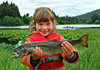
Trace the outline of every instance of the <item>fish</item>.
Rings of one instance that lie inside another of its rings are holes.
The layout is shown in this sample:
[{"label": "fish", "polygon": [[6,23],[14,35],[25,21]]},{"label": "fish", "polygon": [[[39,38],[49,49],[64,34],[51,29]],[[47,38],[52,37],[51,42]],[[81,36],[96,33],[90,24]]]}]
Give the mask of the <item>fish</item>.
[{"label": "fish", "polygon": [[81,37],[76,39],[62,40],[61,41],[55,40],[41,41],[32,42],[26,43],[23,44],[18,47],[12,49],[11,52],[12,53],[15,55],[10,57],[17,58],[19,58],[25,56],[26,56],[33,53],[33,54],[35,53],[31,51],[34,49],[36,48],[34,47],[40,47],[43,52],[43,55],[51,55],[56,54],[61,52],[61,46],[62,48],[61,44],[65,41],[68,41],[71,45],[75,45],[79,44],[79,45],[84,47],[88,47],[88,34]]}]

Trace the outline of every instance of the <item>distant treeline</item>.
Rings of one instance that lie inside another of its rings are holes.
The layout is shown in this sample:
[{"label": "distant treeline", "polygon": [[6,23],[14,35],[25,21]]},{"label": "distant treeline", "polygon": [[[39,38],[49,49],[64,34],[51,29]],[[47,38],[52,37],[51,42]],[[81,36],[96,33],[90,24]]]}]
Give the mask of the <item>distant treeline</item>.
[{"label": "distant treeline", "polygon": [[0,6],[0,26],[14,26],[25,25],[29,25],[30,22],[32,18],[33,17],[29,17],[29,13],[28,13],[23,16],[21,16],[18,8],[15,4],[11,3],[10,5],[7,0],[6,2],[3,2]]},{"label": "distant treeline", "polygon": [[[11,2],[11,4],[7,3],[9,2],[8,1],[4,2],[1,4],[0,5],[0,26],[14,26],[25,25],[29,25],[30,21],[33,19],[32,16],[29,16],[29,13],[28,13],[23,16],[20,15],[19,9],[15,4]],[[59,16],[55,14],[56,13],[52,11],[54,14],[56,20],[58,24],[85,24],[83,23],[90,24],[100,24],[100,16],[97,14],[93,14],[90,19],[85,19],[81,18],[73,17],[66,16],[60,17]]]}]

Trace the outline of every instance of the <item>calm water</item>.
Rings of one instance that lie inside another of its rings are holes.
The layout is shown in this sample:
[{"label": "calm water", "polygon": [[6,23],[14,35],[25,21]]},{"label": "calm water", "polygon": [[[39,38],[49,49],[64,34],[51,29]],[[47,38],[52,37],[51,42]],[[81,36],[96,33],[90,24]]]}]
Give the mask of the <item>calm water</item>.
[{"label": "calm water", "polygon": [[[56,28],[59,29],[74,29],[87,28],[98,28],[96,27],[100,28],[100,25],[56,25]],[[6,26],[0,26],[0,29],[28,29],[30,27],[28,26],[8,26],[10,27]]]}]

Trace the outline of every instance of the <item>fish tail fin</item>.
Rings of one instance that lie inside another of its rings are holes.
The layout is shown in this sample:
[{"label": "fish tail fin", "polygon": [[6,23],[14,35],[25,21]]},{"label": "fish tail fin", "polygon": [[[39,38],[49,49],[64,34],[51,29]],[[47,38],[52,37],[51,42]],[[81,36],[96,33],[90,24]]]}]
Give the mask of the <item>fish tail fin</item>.
[{"label": "fish tail fin", "polygon": [[88,47],[88,34],[83,36],[78,40],[82,41],[80,43],[81,46]]}]

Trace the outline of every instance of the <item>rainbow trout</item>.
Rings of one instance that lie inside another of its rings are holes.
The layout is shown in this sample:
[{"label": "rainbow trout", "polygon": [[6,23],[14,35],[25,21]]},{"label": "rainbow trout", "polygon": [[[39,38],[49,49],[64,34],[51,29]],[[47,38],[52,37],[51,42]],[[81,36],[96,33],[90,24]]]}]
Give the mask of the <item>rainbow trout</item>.
[{"label": "rainbow trout", "polygon": [[56,40],[42,41],[33,42],[25,43],[16,48],[12,49],[11,52],[16,55],[12,56],[12,57],[17,58],[29,55],[30,54],[35,52],[32,52],[33,48],[34,50],[36,46],[41,48],[43,52],[43,55],[49,55],[56,54],[61,52],[61,49],[62,45],[61,47],[62,42],[67,41],[71,44],[74,45],[78,44],[84,47],[88,47],[88,35],[85,35],[77,39],[67,40],[58,41]]}]

